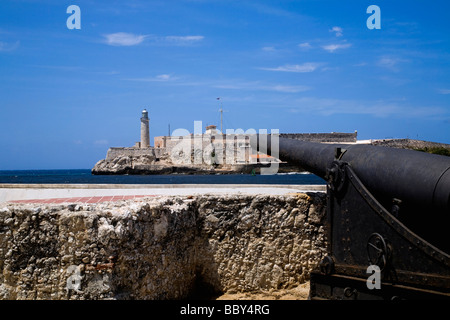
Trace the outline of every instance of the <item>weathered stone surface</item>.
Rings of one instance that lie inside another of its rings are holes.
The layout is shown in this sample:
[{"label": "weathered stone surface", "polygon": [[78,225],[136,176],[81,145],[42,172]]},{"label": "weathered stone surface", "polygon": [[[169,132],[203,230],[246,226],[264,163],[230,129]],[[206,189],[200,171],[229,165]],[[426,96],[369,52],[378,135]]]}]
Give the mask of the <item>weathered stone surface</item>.
[{"label": "weathered stone surface", "polygon": [[178,299],[188,297],[201,287],[217,293],[221,292],[234,293],[295,287],[308,280],[309,273],[325,253],[325,243],[323,221],[325,214],[323,193],[277,196],[210,196],[164,197],[89,205],[71,204],[47,206],[7,204],[0,209],[0,299]]},{"label": "weathered stone surface", "polygon": [[97,162],[91,171],[92,173],[97,175],[118,174],[145,174],[149,175],[154,174],[169,174],[178,173],[193,174],[198,173],[202,174],[209,173],[215,173],[217,168],[211,165],[204,164],[198,165],[190,165],[174,164],[167,155],[164,159],[157,159],[153,157],[145,155],[135,157],[127,156],[117,156],[111,160],[103,159]]},{"label": "weathered stone surface", "polygon": [[[211,164],[205,163],[197,164],[187,161],[185,164],[172,162],[171,158],[167,154],[159,158],[149,155],[130,156],[128,155],[119,155],[111,159],[103,159],[97,162],[91,170],[92,174],[99,175],[111,175],[134,174],[148,175],[183,174],[235,174],[242,173],[246,174],[255,173],[260,174],[260,168],[270,166],[266,164],[253,164],[249,163],[243,164]],[[284,163],[278,164],[278,172],[300,172],[304,171],[302,168]]]}]

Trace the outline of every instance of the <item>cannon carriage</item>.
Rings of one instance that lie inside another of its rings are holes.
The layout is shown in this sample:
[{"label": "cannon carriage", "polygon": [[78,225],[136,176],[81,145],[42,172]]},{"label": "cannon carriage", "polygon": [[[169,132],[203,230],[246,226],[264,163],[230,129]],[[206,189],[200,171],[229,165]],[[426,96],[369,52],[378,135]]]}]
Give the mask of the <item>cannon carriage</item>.
[{"label": "cannon carriage", "polygon": [[[450,243],[449,239],[450,225],[450,157],[410,150],[368,145],[348,144],[328,144],[309,142],[285,138],[264,137],[262,141],[267,142],[267,152],[277,151],[280,159],[295,164],[327,180],[327,254],[311,274],[310,281],[310,299],[353,299],[357,300],[376,299],[390,300],[395,299],[450,299]],[[257,136],[256,143],[260,142],[261,137]]]}]

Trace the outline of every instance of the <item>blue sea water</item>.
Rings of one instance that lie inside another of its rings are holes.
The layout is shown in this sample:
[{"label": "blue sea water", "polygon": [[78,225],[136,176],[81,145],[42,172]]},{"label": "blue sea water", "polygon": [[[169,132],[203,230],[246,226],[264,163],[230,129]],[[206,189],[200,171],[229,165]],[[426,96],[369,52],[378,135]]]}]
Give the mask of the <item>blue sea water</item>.
[{"label": "blue sea water", "polygon": [[0,183],[35,184],[275,184],[298,185],[320,185],[325,184],[325,181],[316,175],[305,173],[265,175],[237,174],[213,175],[185,175],[181,174],[169,175],[92,175],[90,169],[78,169],[74,170],[10,170],[0,171]]}]

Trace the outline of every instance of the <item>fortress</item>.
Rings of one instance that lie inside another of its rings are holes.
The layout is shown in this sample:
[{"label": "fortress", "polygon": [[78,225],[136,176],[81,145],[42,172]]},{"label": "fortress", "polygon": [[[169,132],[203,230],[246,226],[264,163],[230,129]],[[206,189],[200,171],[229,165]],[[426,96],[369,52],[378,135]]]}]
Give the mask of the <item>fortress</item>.
[{"label": "fortress", "polygon": [[[230,130],[225,134],[216,129],[216,125],[208,125],[203,133],[188,133],[182,136],[178,135],[172,136],[154,136],[154,145],[150,146],[150,122],[148,111],[144,109],[141,116],[140,141],[131,147],[111,147],[107,152],[106,158],[98,162],[92,171],[93,174],[144,174],[185,173],[217,173],[256,172],[253,170],[271,162],[278,162],[282,169],[290,166],[281,160],[252,149],[250,142],[250,136],[257,133],[256,131]],[[357,131],[350,133],[280,133],[279,136],[295,139],[326,143],[357,143]],[[294,167],[288,170],[298,171]]]}]

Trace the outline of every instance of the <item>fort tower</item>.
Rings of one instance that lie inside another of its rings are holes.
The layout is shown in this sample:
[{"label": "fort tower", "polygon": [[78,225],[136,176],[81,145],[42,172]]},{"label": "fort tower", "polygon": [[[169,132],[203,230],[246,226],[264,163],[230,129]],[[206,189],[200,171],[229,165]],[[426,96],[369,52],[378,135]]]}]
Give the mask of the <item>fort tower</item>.
[{"label": "fort tower", "polygon": [[149,148],[150,146],[149,124],[148,112],[145,108],[142,112],[141,123],[141,138],[140,147],[143,148]]}]

